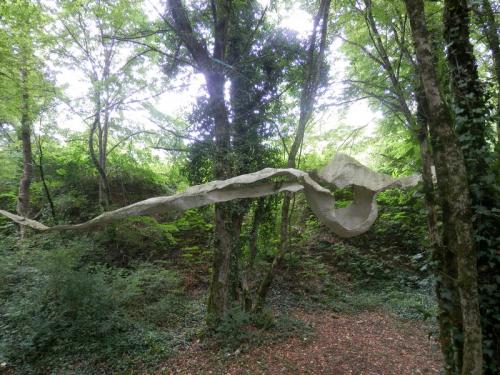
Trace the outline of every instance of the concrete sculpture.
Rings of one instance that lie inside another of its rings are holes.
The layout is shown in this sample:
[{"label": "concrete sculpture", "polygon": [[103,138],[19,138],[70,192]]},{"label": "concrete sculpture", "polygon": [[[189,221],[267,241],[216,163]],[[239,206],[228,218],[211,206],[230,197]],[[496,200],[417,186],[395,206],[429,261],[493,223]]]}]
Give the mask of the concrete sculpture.
[{"label": "concrete sculpture", "polygon": [[132,216],[150,215],[184,210],[236,199],[261,197],[286,191],[295,192],[303,190],[308,203],[318,219],[340,237],[351,237],[364,233],[372,226],[378,215],[376,200],[376,193],[395,187],[403,188],[415,185],[420,180],[420,176],[412,176],[401,179],[394,179],[387,175],[375,172],[364,166],[348,155],[338,153],[329,164],[318,172],[319,180],[339,188],[353,186],[354,199],[352,203],[344,208],[335,208],[335,200],[330,190],[323,187],[306,172],[291,168],[283,169],[267,168],[253,173],[242,175],[222,181],[216,181],[190,187],[184,192],[169,196],[155,197],[126,206],[113,211],[106,212],[84,223],[72,225],[58,225],[49,227],[37,221],[22,217],[3,210],[0,213],[19,224],[40,231],[83,230],[91,230],[106,224]]}]

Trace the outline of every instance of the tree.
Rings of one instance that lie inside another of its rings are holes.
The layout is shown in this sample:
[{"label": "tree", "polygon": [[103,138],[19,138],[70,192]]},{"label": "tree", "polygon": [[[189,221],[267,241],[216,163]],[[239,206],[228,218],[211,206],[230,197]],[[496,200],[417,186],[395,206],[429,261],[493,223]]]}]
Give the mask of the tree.
[{"label": "tree", "polygon": [[[488,111],[484,89],[484,85],[479,79],[477,64],[470,38],[470,16],[467,1],[444,1],[444,31],[447,48],[447,59],[451,77],[453,105],[452,107],[456,126],[456,130],[465,159],[474,215],[474,229],[478,252],[478,259],[481,272],[479,284],[480,290],[484,345],[488,354],[485,358],[485,370],[496,372],[499,368],[498,357],[500,346],[498,335],[498,308],[494,292],[489,287],[499,275],[498,267],[500,263],[499,256],[494,253],[499,244],[498,231],[493,212],[498,202],[498,190],[494,187],[499,175],[489,168],[495,157],[491,146],[494,142],[488,122]],[[494,38],[489,31],[487,40],[492,43]],[[483,4],[486,10],[489,4]]]},{"label": "tree", "polygon": [[461,357],[459,344],[455,345],[458,340],[461,323],[461,313],[456,289],[452,280],[456,279],[456,265],[452,249],[443,245],[442,234],[439,226],[438,203],[432,175],[433,158],[429,144],[429,125],[431,114],[411,44],[410,29],[406,9],[393,5],[388,11],[386,3],[376,7],[368,0],[351,4],[344,9],[344,50],[352,62],[347,83],[347,97],[357,99],[361,97],[370,99],[372,103],[384,110],[385,114],[384,126],[391,125],[395,122],[403,126],[411,138],[411,142],[418,142],[419,156],[409,152],[405,142],[407,158],[403,161],[407,163],[420,156],[424,197],[427,210],[427,219],[433,259],[436,264],[436,273],[446,276],[437,278],[436,289],[440,311],[438,317],[441,347],[447,368],[454,368],[454,356]]},{"label": "tree", "polygon": [[[51,9],[57,20],[59,47],[57,51],[73,69],[82,71],[88,86],[88,91],[83,99],[81,108],[74,110],[89,124],[88,147],[91,160],[99,175],[99,204],[104,208],[108,208],[111,198],[110,185],[107,171],[108,147],[108,139],[113,128],[123,121],[120,117],[120,113],[130,102],[138,102],[144,99],[137,96],[149,87],[144,77],[147,50],[139,46],[132,47],[118,38],[135,30],[145,22],[145,17],[137,3],[126,0],[109,0],[89,1],[60,0],[57,8]],[[70,107],[75,107],[73,102]]]},{"label": "tree", "polygon": [[[321,74],[325,64],[324,59],[327,46],[327,35],[331,0],[321,0],[314,20],[312,32],[309,39],[309,43],[307,53],[307,59],[304,63],[303,68],[303,78],[301,86],[300,99],[300,109],[299,120],[293,142],[288,153],[287,168],[296,168],[298,155],[304,139],[306,127],[312,119],[316,95],[321,82]],[[292,193],[285,193],[282,206],[280,229],[280,243],[277,255],[273,261],[269,270],[260,284],[255,305],[255,309],[259,310],[263,308],[264,302],[272,282],[276,266],[280,263],[289,247],[290,213],[291,209],[290,205],[292,198]]]},{"label": "tree", "polygon": [[[455,116],[456,130],[461,142],[461,147],[464,153],[465,159],[469,173],[469,182],[477,181],[488,172],[488,158],[490,153],[488,128],[486,121],[487,112],[483,87],[478,77],[477,66],[472,45],[470,41],[470,33],[469,28],[470,20],[468,6],[466,0],[452,1],[447,0],[444,4],[444,29],[447,59],[451,76],[451,82],[453,97],[453,108]],[[488,199],[485,197],[475,197],[474,201]],[[478,194],[473,190],[473,196]],[[473,202],[479,205],[480,202]]]},{"label": "tree", "polygon": [[433,188],[431,168],[433,163],[428,144],[427,113],[427,106],[421,83],[416,71],[416,64],[409,38],[409,25],[406,11],[396,4],[391,5],[389,10],[387,4],[374,5],[371,0],[364,0],[359,2],[348,2],[342,11],[343,33],[341,37],[344,42],[343,48],[352,63],[349,69],[346,93],[348,99],[368,98],[372,104],[384,111],[387,124],[397,122],[405,128],[412,139],[417,141],[419,146],[424,188],[429,209],[429,226],[434,242],[438,242],[436,215],[432,195]]},{"label": "tree", "polygon": [[[38,4],[27,0],[19,2],[7,2],[0,4],[3,26],[0,30],[0,53],[2,60],[0,67],[0,84],[6,91],[2,90],[5,96],[0,114],[2,122],[16,124],[18,138],[22,145],[23,165],[19,188],[17,204],[17,212],[21,215],[27,217],[32,215],[30,204],[30,187],[33,177],[33,161],[31,137],[33,130],[33,124],[41,109],[40,103],[53,95],[50,83],[44,72],[45,68],[41,60],[36,54],[42,50],[44,42],[40,30],[47,21]],[[21,227],[21,237],[24,237],[24,228]]]},{"label": "tree", "polygon": [[[199,131],[205,139],[194,145],[191,155],[191,169],[207,171],[206,165],[213,165],[213,178],[222,179],[261,168],[274,158],[275,151],[265,144],[276,124],[280,100],[284,93],[296,87],[297,62],[302,58],[299,45],[292,36],[271,26],[265,19],[267,8],[262,9],[256,1],[237,3],[229,1],[212,1],[210,7],[192,10],[194,22],[189,20],[188,13],[180,1],[168,1],[169,20],[165,20],[185,49],[180,49],[176,61],[185,61],[186,57],[195,70],[204,74],[208,95],[208,101],[202,98],[198,109],[191,118],[200,124]],[[247,297],[239,295],[241,283],[246,290],[246,282],[241,280],[240,268],[242,243],[240,237],[243,220],[251,203],[247,200],[215,205],[215,250],[212,279],[208,301],[208,324],[215,327],[223,318],[230,305]],[[209,37],[202,39],[195,30],[210,30]],[[224,95],[225,87],[228,87],[228,101]],[[242,293],[248,296],[248,289]],[[245,30],[253,30],[246,35]],[[209,49],[208,45],[213,45],[213,50]]]},{"label": "tree", "polygon": [[461,361],[461,368],[456,368],[461,374],[482,374],[482,344],[477,277],[477,254],[473,237],[473,228],[471,218],[471,203],[464,157],[453,129],[453,122],[450,112],[440,91],[430,42],[424,14],[424,5],[422,0],[404,0],[410,19],[413,39],[418,63],[418,67],[430,111],[430,128],[437,179],[443,213],[442,217],[444,229],[443,234],[443,245],[455,250],[457,266],[457,285],[460,295],[460,300],[463,330],[463,349]]},{"label": "tree", "polygon": [[[228,31],[230,19],[231,2],[223,0],[219,1],[213,1],[211,5],[213,36],[213,53],[209,52],[206,41],[198,38],[194,31],[185,9],[180,0],[169,0],[167,4],[172,20],[172,26],[175,33],[190,55],[197,68],[204,75],[209,96],[208,109],[214,125],[213,132],[215,141],[214,176],[219,179],[226,179],[232,176],[234,172],[233,162],[231,155],[231,124],[229,118],[229,110],[225,101],[224,92],[226,79],[224,73],[227,56]],[[234,252],[238,242],[241,223],[241,217],[232,203],[216,204],[215,211],[215,233],[216,239],[212,278],[207,305],[207,323],[214,328],[224,317],[234,299],[235,286],[234,263]]]},{"label": "tree", "polygon": [[492,3],[488,0],[473,0],[470,2],[473,11],[477,17],[481,28],[486,38],[488,46],[492,55],[494,75],[496,79],[497,92],[496,117],[497,144],[500,141],[500,45],[498,31],[499,30],[498,21],[494,14],[498,12],[498,9],[493,9]]}]

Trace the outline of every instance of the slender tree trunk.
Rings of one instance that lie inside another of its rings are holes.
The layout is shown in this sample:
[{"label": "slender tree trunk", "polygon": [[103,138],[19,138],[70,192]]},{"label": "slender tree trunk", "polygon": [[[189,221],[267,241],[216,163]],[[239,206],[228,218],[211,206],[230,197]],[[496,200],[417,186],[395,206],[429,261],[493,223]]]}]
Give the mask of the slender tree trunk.
[{"label": "slender tree trunk", "polygon": [[249,269],[254,269],[255,263],[256,258],[258,253],[258,245],[259,229],[263,216],[266,211],[265,198],[259,198],[257,202],[257,206],[255,210],[252,222],[252,225],[250,233],[249,244],[249,256],[248,265]]},{"label": "slender tree trunk", "polygon": [[104,116],[102,124],[99,128],[98,137],[99,165],[102,172],[99,177],[99,200],[103,206],[107,209],[109,206],[111,199],[110,193],[111,194],[108,177],[107,176],[107,148],[109,128],[109,110],[105,109],[104,112]]},{"label": "slender tree trunk", "polygon": [[456,283],[457,275],[456,262],[453,252],[444,246],[438,224],[437,200],[433,180],[432,169],[433,161],[429,145],[428,120],[430,116],[424,91],[419,87],[416,91],[417,103],[417,121],[419,128],[418,138],[422,163],[422,175],[424,198],[427,210],[427,217],[434,267],[434,272],[436,276],[436,294],[439,310],[437,319],[439,326],[439,340],[445,364],[445,375],[457,374],[462,355],[460,342],[457,342],[457,333],[461,332],[461,310],[459,304],[459,298]]},{"label": "slender tree trunk", "polygon": [[285,193],[285,194],[282,206],[280,230],[280,242],[278,252],[274,258],[269,269],[260,283],[257,291],[256,300],[253,309],[256,311],[261,311],[264,307],[267,296],[273,281],[276,268],[281,262],[289,247],[289,224],[290,222],[289,217],[290,213],[291,193]]},{"label": "slender tree trunk", "polygon": [[94,140],[96,132],[101,128],[100,121],[101,123],[100,105],[97,103],[95,117],[90,130],[89,134],[88,143],[89,151],[92,162],[94,166],[97,170],[99,175],[99,202],[102,208],[108,208],[108,200],[105,198],[109,197],[109,186],[106,173],[104,169],[102,168],[100,160],[95,150],[94,144]]},{"label": "slender tree trunk", "polygon": [[[104,50],[103,63],[95,66],[92,74],[93,94],[93,98],[95,109],[94,121],[92,125],[89,137],[89,150],[93,164],[97,170],[99,175],[98,191],[99,203],[104,210],[108,210],[111,199],[111,194],[107,172],[107,151],[110,117],[110,90],[109,85],[110,73],[114,44],[114,40],[108,43],[103,31],[99,25],[101,36],[101,43]],[[97,155],[94,147],[94,138],[97,134]],[[102,67],[101,76],[96,71]]]},{"label": "slender tree trunk", "polygon": [[50,206],[52,218],[53,218],[54,222],[56,221],[56,213],[54,205],[50,191],[45,178],[45,172],[43,164],[43,152],[41,140],[41,137],[38,137],[38,139],[36,143],[38,150],[38,167],[40,175],[40,178],[42,182],[44,189],[44,191]]},{"label": "slender tree trunk", "polygon": [[[295,168],[298,154],[304,138],[305,129],[311,118],[315,99],[319,84],[319,78],[320,70],[323,60],[326,47],[326,41],[330,6],[331,0],[321,0],[318,12],[314,20],[313,29],[309,42],[308,54],[304,74],[304,81],[301,93],[300,104],[300,114],[298,126],[296,134],[288,156],[288,160],[287,164],[288,168]],[[259,286],[256,297],[255,308],[256,311],[261,310],[264,306],[266,298],[274,277],[276,267],[280,264],[289,247],[290,207],[291,200],[293,195],[290,193],[285,193],[282,208],[280,230],[280,243],[278,251],[268,271]],[[316,47],[318,28],[320,35],[319,48]]]},{"label": "slender tree trunk", "polygon": [[[17,206],[17,211],[20,216],[29,217],[30,213],[30,187],[32,179],[32,157],[31,134],[32,121],[30,114],[30,99],[27,87],[27,71],[23,67],[20,72],[21,78],[21,87],[22,91],[21,100],[21,128],[18,134],[19,139],[22,143],[23,165],[23,171],[19,186]],[[25,226],[20,226],[20,233],[21,239],[25,237],[26,231]]]},{"label": "slender tree trunk", "polygon": [[491,2],[488,0],[475,0],[471,2],[472,4],[472,8],[478,19],[483,33],[486,37],[489,48],[492,54],[495,75],[497,87],[496,129],[497,133],[497,143],[500,143],[500,46],[498,30],[499,30],[499,23],[493,10]]},{"label": "slender tree trunk", "polygon": [[104,63],[102,74],[102,87],[97,88],[102,91],[97,95],[99,102],[99,108],[101,108],[101,98],[104,97],[103,103],[105,107],[102,111],[102,121],[99,122],[98,142],[99,160],[100,169],[101,171],[99,181],[99,191],[101,203],[107,210],[111,201],[111,192],[107,172],[107,152],[110,118],[110,99],[109,97],[110,93],[109,82],[114,40],[109,46],[103,37],[101,42],[105,50]]},{"label": "slender tree trunk", "polygon": [[482,375],[482,338],[480,320],[477,277],[477,256],[473,236],[473,231],[471,219],[471,204],[464,158],[456,137],[453,131],[453,124],[449,110],[440,92],[425,17],[423,0],[405,0],[407,11],[409,15],[420,75],[429,107],[430,119],[430,132],[432,139],[438,186],[442,203],[444,232],[443,244],[456,253],[458,284],[462,317],[464,342],[463,351],[463,360],[461,372],[464,375]]},{"label": "slender tree trunk", "polygon": [[425,203],[427,207],[428,219],[428,224],[431,243],[439,245],[442,243],[441,236],[438,226],[437,202],[433,179],[432,168],[433,162],[430,147],[429,149],[428,120],[428,116],[424,108],[425,104],[422,102],[426,99],[419,93],[417,93],[417,122],[419,126],[419,132],[417,136],[420,147],[420,153],[422,161],[422,174],[423,188],[425,199]]},{"label": "slender tree trunk", "polygon": [[266,210],[265,202],[265,198],[259,198],[253,216],[248,245],[249,250],[247,266],[245,273],[242,280],[243,298],[244,307],[246,311],[251,311],[253,307],[252,288],[255,282],[255,263],[258,252],[258,246],[259,228],[264,214]]}]

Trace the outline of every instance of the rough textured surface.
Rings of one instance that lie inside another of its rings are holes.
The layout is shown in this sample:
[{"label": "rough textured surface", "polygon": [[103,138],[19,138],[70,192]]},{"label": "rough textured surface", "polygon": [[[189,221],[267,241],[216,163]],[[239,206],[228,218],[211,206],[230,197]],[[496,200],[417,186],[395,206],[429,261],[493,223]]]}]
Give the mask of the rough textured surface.
[{"label": "rough textured surface", "polygon": [[[328,228],[341,237],[352,237],[366,232],[373,224],[377,217],[376,193],[394,187],[404,188],[416,184],[420,177],[413,176],[399,180],[383,174],[372,171],[347,155],[337,154],[328,165],[319,172],[320,179],[339,188],[353,185],[354,201],[348,207],[335,209],[335,200],[330,191],[322,187],[305,172],[293,168],[283,169],[267,168],[260,171],[220,181],[215,181],[191,187],[184,192],[170,196],[155,197],[112,211],[107,212],[84,223],[73,225],[59,225],[48,227],[38,222],[1,210],[0,213],[21,225],[42,231],[73,230],[90,230],[100,226],[132,216],[159,214],[171,211],[182,211],[214,203],[224,202],[241,198],[256,198],[285,191],[296,192],[304,189],[307,200],[313,211]],[[270,182],[271,178],[280,179],[280,181]]]},{"label": "rough textured surface", "polygon": [[265,374],[269,375],[286,374],[315,374],[342,375],[352,374],[365,375],[410,375],[439,374],[441,367],[439,350],[434,341],[428,338],[427,330],[421,322],[404,321],[382,312],[366,312],[356,315],[334,315],[327,313],[315,313],[297,312],[297,317],[311,324],[314,329],[314,336],[306,339],[299,337],[291,338],[285,341],[255,348],[246,353],[231,353],[230,357],[203,348],[200,344],[194,343],[186,350],[165,364],[158,370],[157,374],[175,374],[250,375]]}]

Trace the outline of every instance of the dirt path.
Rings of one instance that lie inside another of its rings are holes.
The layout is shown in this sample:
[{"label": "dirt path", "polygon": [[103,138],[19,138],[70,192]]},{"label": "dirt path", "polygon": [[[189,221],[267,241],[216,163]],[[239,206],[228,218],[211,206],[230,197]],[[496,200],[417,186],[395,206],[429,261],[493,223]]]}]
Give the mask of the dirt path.
[{"label": "dirt path", "polygon": [[255,348],[246,353],[232,355],[226,359],[216,353],[204,350],[198,345],[194,345],[165,364],[157,374],[190,374],[194,375],[205,374],[220,375],[295,374],[315,374],[342,375],[346,374],[369,375],[392,375],[439,374],[440,366],[439,349],[428,338],[427,331],[421,323],[402,321],[386,313],[378,312],[366,312],[356,315],[335,315],[324,313],[297,313],[299,318],[311,324],[314,328],[314,335],[308,339],[296,337],[277,343]]}]

